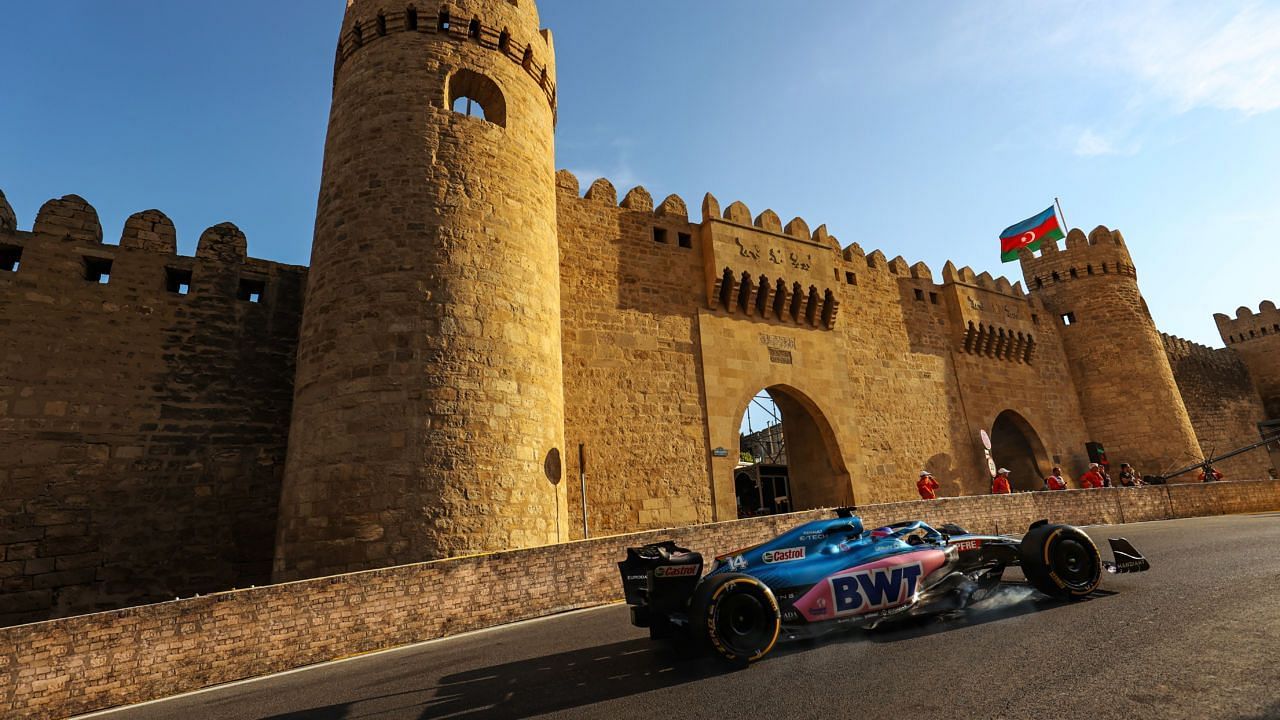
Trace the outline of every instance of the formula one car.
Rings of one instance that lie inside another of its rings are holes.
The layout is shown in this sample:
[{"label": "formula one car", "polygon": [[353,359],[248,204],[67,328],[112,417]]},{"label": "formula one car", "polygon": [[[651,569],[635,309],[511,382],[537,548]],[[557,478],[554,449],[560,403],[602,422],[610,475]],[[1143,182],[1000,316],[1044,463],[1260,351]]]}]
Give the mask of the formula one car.
[{"label": "formula one car", "polygon": [[1103,561],[1093,541],[1079,528],[1037,521],[1022,538],[972,534],[950,523],[936,529],[921,521],[904,522],[868,531],[850,509],[840,509],[836,518],[805,523],[765,543],[718,556],[704,577],[702,556],[669,541],[628,549],[626,559],[618,564],[633,625],[648,628],[653,639],[684,635],[706,645],[731,664],[745,665],[769,654],[780,635],[808,638],[839,627],[873,627],[889,621],[959,610],[992,594],[1007,567],[1019,566],[1030,585],[1045,595],[1070,600],[1086,597],[1098,587],[1103,570],[1113,573],[1142,572],[1151,565],[1126,539],[1109,539],[1116,561]]}]

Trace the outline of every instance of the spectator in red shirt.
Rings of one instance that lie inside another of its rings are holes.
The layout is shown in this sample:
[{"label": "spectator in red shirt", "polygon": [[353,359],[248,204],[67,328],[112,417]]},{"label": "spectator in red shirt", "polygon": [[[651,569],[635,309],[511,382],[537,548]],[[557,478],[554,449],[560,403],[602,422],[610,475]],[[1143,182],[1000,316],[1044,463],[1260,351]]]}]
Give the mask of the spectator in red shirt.
[{"label": "spectator in red shirt", "polygon": [[1212,466],[1206,466],[1200,473],[1199,478],[1201,482],[1209,482],[1222,480],[1224,476],[1221,472],[1217,470]]},{"label": "spectator in red shirt", "polygon": [[936,499],[936,492],[939,487],[938,483],[928,471],[922,471],[917,482],[917,488],[920,495],[921,499],[926,500]]},{"label": "spectator in red shirt", "polygon": [[1096,463],[1091,463],[1087,472],[1079,480],[1081,487],[1085,489],[1096,488],[1102,488],[1104,485],[1104,479],[1100,470],[1100,466]]},{"label": "spectator in red shirt", "polygon": [[992,483],[991,494],[1011,494],[1011,489],[1008,475],[1011,472],[1005,468],[1000,468]]},{"label": "spectator in red shirt", "polygon": [[1051,474],[1045,478],[1045,490],[1062,490],[1066,489],[1067,485],[1065,480],[1062,476],[1062,472],[1060,467],[1055,466],[1052,470]]}]

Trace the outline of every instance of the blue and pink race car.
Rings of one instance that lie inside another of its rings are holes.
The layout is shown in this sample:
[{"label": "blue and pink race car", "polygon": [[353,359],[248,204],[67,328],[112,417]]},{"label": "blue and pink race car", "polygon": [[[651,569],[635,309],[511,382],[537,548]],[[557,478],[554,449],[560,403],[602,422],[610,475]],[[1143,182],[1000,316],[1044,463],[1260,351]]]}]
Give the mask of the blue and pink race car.
[{"label": "blue and pink race car", "polygon": [[1098,587],[1103,572],[1142,572],[1151,566],[1125,539],[1109,539],[1116,561],[1103,561],[1091,538],[1078,528],[1037,521],[1023,537],[971,534],[954,525],[931,526],[921,521],[904,522],[868,531],[850,509],[840,509],[836,518],[807,522],[762,544],[718,556],[704,575],[703,556],[669,541],[628,549],[626,558],[619,566],[633,625],[647,627],[655,640],[682,634],[708,646],[727,662],[743,665],[760,659],[770,652],[780,637],[810,637],[838,627],[872,627],[895,620],[960,610],[995,591],[1006,567],[1019,566],[1030,585],[1048,596],[1071,600],[1086,597]]}]

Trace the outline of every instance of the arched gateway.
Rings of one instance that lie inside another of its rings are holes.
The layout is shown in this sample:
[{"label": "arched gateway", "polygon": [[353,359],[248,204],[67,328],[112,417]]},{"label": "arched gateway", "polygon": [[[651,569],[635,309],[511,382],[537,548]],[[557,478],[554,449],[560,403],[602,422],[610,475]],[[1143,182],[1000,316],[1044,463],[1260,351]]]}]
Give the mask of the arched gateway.
[{"label": "arched gateway", "polygon": [[[814,400],[794,387],[780,384],[767,387],[763,391],[777,408],[772,424],[749,436],[744,434],[735,445],[742,459],[734,475],[734,492],[739,518],[761,513],[775,513],[854,504],[852,487],[830,422]],[[746,413],[753,399],[749,398],[743,403],[739,417]]]},{"label": "arched gateway", "polygon": [[1012,410],[1005,410],[997,416],[992,426],[991,436],[992,446],[992,458],[997,465],[1010,470],[1011,487],[1015,491],[1035,490],[1043,488],[1043,479],[1052,468],[1051,461],[1037,432],[1022,415]]}]

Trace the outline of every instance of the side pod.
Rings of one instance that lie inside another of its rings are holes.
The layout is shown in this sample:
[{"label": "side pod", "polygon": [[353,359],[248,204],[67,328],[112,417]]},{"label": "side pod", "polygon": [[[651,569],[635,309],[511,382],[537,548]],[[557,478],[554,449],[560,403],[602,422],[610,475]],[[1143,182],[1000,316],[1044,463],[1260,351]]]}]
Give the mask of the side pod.
[{"label": "side pod", "polygon": [[1123,538],[1109,538],[1109,543],[1115,558],[1114,562],[1104,561],[1103,564],[1106,571],[1112,574],[1142,572],[1150,569],[1150,564],[1144,556],[1132,546],[1130,542]]}]

